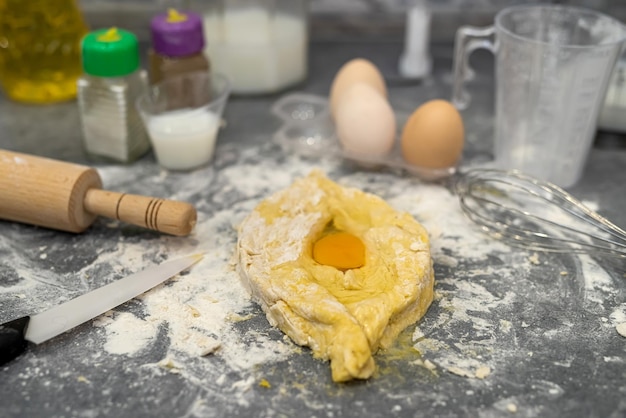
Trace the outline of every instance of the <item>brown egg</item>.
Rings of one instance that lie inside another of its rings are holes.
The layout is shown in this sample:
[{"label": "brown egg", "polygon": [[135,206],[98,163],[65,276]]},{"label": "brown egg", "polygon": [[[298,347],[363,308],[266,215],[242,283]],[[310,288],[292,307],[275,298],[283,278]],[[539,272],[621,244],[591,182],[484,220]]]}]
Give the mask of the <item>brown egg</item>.
[{"label": "brown egg", "polygon": [[463,148],[464,140],[464,128],[461,116],[457,110],[450,102],[443,100],[431,100],[418,107],[409,118],[403,128],[401,139],[402,155],[407,162],[415,166],[435,169],[452,167],[459,162]]},{"label": "brown egg", "polygon": [[349,61],[342,66],[337,73],[332,83],[329,95],[330,101],[330,107],[331,115],[334,117],[339,99],[351,86],[357,83],[361,83],[368,84],[378,92],[386,99],[387,97],[387,88],[383,76],[375,65],[366,59],[361,58],[357,58]]}]

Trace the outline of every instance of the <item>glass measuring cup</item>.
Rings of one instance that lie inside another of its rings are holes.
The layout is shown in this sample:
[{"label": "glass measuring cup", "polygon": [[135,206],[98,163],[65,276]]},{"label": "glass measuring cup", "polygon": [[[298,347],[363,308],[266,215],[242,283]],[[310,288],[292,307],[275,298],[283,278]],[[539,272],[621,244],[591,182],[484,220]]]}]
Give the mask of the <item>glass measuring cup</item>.
[{"label": "glass measuring cup", "polygon": [[581,177],[595,133],[597,120],[611,73],[620,52],[625,33],[624,28],[620,22],[608,16],[587,9],[567,6],[527,5],[506,8],[498,13],[492,26],[482,28],[466,26],[458,29],[455,42],[453,101],[458,108],[463,109],[469,105],[470,97],[464,89],[464,83],[473,76],[467,60],[472,51],[483,47],[495,54],[495,138],[494,145],[495,165],[502,168],[520,170],[563,187],[573,186]]}]

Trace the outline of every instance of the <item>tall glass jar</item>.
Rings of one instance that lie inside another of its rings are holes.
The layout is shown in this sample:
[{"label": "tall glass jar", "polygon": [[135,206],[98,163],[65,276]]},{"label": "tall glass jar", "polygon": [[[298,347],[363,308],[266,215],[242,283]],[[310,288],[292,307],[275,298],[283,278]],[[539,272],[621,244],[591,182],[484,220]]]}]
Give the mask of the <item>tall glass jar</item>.
[{"label": "tall glass jar", "polygon": [[231,80],[233,94],[255,94],[274,93],[303,81],[307,77],[308,54],[308,0],[191,0],[190,7],[202,15],[204,20],[205,50],[211,61],[213,70],[227,75]]}]

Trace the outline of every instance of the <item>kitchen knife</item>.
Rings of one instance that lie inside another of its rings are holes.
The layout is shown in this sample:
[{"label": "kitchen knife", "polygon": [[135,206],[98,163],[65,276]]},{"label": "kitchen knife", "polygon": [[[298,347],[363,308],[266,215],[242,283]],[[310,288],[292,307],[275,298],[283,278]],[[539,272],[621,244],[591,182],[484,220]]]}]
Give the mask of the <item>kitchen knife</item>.
[{"label": "kitchen knife", "polygon": [[203,254],[195,254],[164,262],[106,285],[38,314],[19,318],[0,325],[0,365],[7,363],[24,352],[28,346],[28,342],[39,344],[104,313],[129,300],[141,294],[190,267],[202,258]]}]

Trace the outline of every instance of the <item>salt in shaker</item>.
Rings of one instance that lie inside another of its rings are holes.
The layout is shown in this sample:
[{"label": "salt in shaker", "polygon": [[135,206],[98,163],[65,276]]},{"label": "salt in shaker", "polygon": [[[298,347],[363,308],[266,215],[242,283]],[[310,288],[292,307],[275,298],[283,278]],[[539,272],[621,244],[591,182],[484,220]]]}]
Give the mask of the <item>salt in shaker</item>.
[{"label": "salt in shaker", "polygon": [[150,143],[141,119],[135,107],[135,101],[146,89],[145,75],[140,68],[138,41],[134,34],[117,28],[92,31],[83,38],[81,51],[84,74],[78,81],[78,99],[85,149],[90,157],[124,163],[132,162],[147,152],[150,147]]}]

